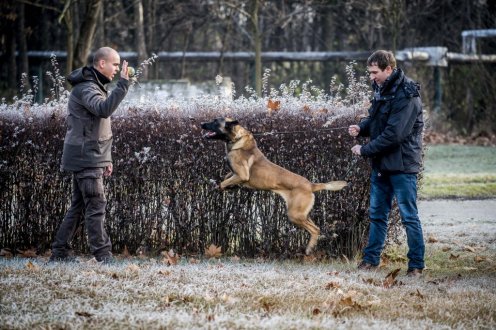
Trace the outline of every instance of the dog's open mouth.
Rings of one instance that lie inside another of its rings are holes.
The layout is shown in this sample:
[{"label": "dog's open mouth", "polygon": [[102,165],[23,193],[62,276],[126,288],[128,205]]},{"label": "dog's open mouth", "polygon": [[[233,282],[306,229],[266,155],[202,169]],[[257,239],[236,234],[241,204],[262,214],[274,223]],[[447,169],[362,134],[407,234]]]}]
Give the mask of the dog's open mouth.
[{"label": "dog's open mouth", "polygon": [[203,135],[204,138],[212,138],[216,136],[217,134],[216,132],[212,131],[206,131]]}]

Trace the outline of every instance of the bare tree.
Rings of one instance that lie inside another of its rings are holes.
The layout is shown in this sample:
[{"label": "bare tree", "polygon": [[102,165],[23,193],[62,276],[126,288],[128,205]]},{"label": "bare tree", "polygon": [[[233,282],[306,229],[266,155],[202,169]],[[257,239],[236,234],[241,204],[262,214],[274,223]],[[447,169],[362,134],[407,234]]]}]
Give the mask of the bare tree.
[{"label": "bare tree", "polygon": [[59,18],[59,22],[64,21],[67,29],[67,56],[66,71],[69,73],[75,68],[81,67],[87,65],[88,59],[93,42],[93,40],[99,16],[102,9],[102,0],[89,0],[85,2],[86,4],[85,11],[81,19],[83,23],[79,24],[79,13],[77,0],[65,0],[64,8]]},{"label": "bare tree", "polygon": [[[141,63],[147,59],[148,57],[146,46],[145,34],[144,29],[144,22],[143,5],[142,0],[134,0],[133,4],[134,12],[135,34],[134,32],[135,43],[137,50],[138,58],[138,62]],[[148,78],[148,67],[144,65],[141,78],[147,80]]]}]

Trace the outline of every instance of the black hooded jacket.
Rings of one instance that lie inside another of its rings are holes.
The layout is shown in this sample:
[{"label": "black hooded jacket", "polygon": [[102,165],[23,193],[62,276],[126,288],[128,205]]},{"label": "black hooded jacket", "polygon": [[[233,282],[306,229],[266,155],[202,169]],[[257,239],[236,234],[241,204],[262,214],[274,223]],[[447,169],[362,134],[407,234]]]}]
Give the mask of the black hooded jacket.
[{"label": "black hooded jacket", "polygon": [[69,75],[68,80],[73,87],[68,103],[67,132],[64,141],[61,169],[65,171],[77,172],[86,168],[106,167],[111,164],[112,132],[110,122],[110,116],[116,109],[127,93],[129,82],[125,78],[120,78],[115,89],[109,95],[105,85],[110,82],[106,77],[92,67],[83,67],[74,71]]},{"label": "black hooded jacket", "polygon": [[422,113],[422,106],[419,91],[419,85],[405,76],[401,69],[395,69],[381,87],[374,84],[375,96],[369,111],[369,116],[359,124],[361,136],[370,136],[370,141],[361,147],[361,154],[372,159],[372,167],[380,172],[403,173],[417,173],[421,170],[423,118]]}]

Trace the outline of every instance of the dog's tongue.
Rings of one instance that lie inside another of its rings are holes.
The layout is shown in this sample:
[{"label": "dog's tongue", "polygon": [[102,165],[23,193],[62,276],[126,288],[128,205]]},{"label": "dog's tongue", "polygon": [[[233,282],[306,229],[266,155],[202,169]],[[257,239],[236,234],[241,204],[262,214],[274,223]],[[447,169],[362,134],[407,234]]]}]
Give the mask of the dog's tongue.
[{"label": "dog's tongue", "polygon": [[216,133],[212,131],[208,131],[202,136],[207,137],[211,137],[216,135]]}]

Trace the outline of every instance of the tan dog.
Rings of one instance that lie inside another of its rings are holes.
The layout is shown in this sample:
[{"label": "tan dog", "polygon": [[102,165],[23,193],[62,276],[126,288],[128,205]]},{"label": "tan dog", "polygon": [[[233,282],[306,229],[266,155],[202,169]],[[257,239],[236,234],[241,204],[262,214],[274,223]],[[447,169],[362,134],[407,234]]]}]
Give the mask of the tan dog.
[{"label": "tan dog", "polygon": [[312,183],[305,178],[281,167],[269,161],[258,148],[253,135],[236,121],[228,118],[218,118],[210,122],[201,124],[202,129],[208,132],[203,136],[208,139],[218,139],[226,142],[227,159],[232,172],[228,174],[220,184],[220,189],[223,190],[230,186],[241,185],[252,189],[273,191],[283,197],[287,205],[287,214],[292,223],[308,231],[311,236],[306,248],[306,255],[310,254],[317,243],[320,230],[308,216],[314,204],[314,192],[325,190],[337,191],[342,189],[348,184],[344,181],[334,181],[326,183]]}]

